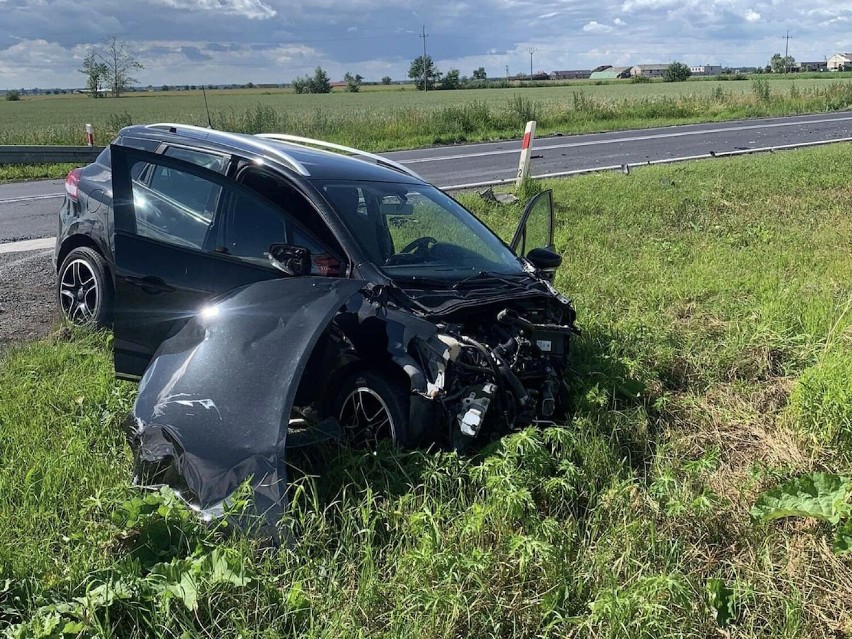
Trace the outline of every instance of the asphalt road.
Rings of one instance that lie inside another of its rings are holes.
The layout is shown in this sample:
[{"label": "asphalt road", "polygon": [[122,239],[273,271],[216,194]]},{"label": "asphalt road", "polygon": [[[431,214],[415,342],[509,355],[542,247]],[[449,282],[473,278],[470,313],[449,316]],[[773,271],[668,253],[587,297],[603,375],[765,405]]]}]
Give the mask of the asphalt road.
[{"label": "asphalt road", "polygon": [[[533,145],[532,175],[539,176],[659,162],[777,147],[822,142],[852,138],[852,111],[811,115],[647,129],[597,134],[538,138]],[[432,183],[448,188],[512,179],[516,174],[520,142],[516,141],[441,147],[389,153],[384,155],[410,167]],[[64,189],[61,179],[0,185],[0,254],[12,248],[9,244],[17,241],[50,237],[55,233],[56,215]]]},{"label": "asphalt road", "polygon": [[[812,115],[669,127],[595,134],[541,138],[533,143],[532,175],[536,176],[583,171],[596,168],[609,168],[706,156],[713,154],[737,153],[766,148],[852,138],[852,111]],[[443,187],[448,187],[514,179],[517,172],[520,141],[503,142],[425,149],[390,153],[386,156],[411,168],[431,182]]]}]

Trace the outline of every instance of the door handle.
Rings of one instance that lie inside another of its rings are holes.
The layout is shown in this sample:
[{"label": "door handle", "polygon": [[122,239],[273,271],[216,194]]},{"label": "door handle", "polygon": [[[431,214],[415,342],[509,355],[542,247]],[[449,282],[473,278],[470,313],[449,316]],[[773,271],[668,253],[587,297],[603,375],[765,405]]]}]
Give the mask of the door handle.
[{"label": "door handle", "polygon": [[165,282],[162,278],[151,276],[139,277],[133,276],[129,276],[124,279],[130,285],[141,288],[145,292],[152,295],[174,292],[176,289]]}]

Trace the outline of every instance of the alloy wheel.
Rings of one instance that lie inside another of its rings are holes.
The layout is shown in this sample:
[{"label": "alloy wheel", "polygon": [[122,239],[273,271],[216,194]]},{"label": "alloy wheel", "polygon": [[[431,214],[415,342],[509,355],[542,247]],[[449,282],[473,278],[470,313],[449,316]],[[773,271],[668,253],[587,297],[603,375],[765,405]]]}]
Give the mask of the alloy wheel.
[{"label": "alloy wheel", "polygon": [[75,259],[66,265],[61,277],[60,286],[60,302],[64,315],[73,322],[79,324],[87,324],[93,321],[97,311],[100,293],[97,278],[91,265],[85,259]]},{"label": "alloy wheel", "polygon": [[358,387],[349,394],[342,404],[339,416],[340,422],[355,444],[362,445],[373,443],[385,438],[389,438],[395,441],[395,426],[393,418],[387,404],[379,394],[369,387]]}]

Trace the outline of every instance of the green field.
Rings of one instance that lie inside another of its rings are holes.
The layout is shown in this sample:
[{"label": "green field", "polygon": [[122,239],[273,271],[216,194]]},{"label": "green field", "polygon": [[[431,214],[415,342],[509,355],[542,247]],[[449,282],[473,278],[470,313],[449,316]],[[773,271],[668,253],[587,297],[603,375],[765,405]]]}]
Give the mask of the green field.
[{"label": "green field", "polygon": [[[840,637],[852,634],[852,559],[831,553],[831,527],[796,518],[761,524],[748,513],[759,492],[799,473],[821,470],[852,474],[852,226],[851,145],[639,169],[630,175],[602,174],[550,182],[558,208],[557,248],[565,259],[556,284],[575,300],[584,334],[576,343],[570,380],[574,409],[566,428],[520,432],[474,455],[380,450],[376,456],[330,447],[292,456],[292,542],[274,552],[222,529],[206,529],[168,496],[140,495],[130,487],[129,455],[118,428],[133,400],[134,386],[112,380],[109,336],[61,331],[52,338],[6,351],[0,362],[0,627],[23,622],[12,637],[613,637]],[[464,200],[506,237],[519,210],[491,205],[470,194]]]},{"label": "green field", "polygon": [[[519,136],[527,119],[537,119],[541,134],[585,132],[852,108],[852,78],[828,73],[825,79],[786,79],[633,84],[627,80],[598,85],[585,81],[550,87],[421,92],[401,88],[325,95],[296,95],[288,91],[237,90],[208,92],[208,99],[215,127],[250,133],[277,131],[319,137],[377,151],[435,144]],[[94,99],[84,96],[56,96],[27,98],[19,102],[0,102],[0,144],[81,144],[85,122],[95,124],[98,142],[107,143],[121,126],[131,123],[178,122],[202,125],[208,124],[201,92],[151,93],[128,94],[120,99]]]}]

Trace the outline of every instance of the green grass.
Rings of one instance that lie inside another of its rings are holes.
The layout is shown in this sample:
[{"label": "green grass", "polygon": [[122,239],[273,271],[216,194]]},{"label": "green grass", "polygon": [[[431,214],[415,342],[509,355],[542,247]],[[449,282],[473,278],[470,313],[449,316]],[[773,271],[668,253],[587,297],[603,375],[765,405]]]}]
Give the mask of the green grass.
[{"label": "green grass", "polygon": [[[577,83],[551,87],[422,92],[407,90],[366,91],[358,94],[298,95],[283,91],[213,91],[208,95],[214,125],[229,130],[251,132],[285,131],[354,144],[369,150],[385,150],[441,143],[519,136],[527,119],[538,119],[540,133],[573,133],[847,108],[852,104],[852,79],[831,75],[831,79],[769,80],[769,100],[758,97],[751,82],[714,81],[637,84],[627,82],[598,85]],[[0,103],[0,144],[83,144],[85,123],[93,123],[98,143],[108,142],[122,125],[167,121],[207,125],[203,98],[198,92],[154,93],[131,94],[120,99],[94,99],[84,96],[55,96]]]},{"label": "green grass", "polygon": [[[0,363],[0,624],[28,621],[18,636],[48,636],[45,627],[77,636],[535,637],[546,636],[607,637],[826,637],[852,633],[852,561],[831,555],[826,527],[787,521],[754,523],[748,514],[759,492],[799,473],[821,470],[851,474],[848,379],[852,360],[852,251],[852,191],[848,179],[852,146],[840,145],[787,153],[644,168],[629,175],[603,174],[550,182],[558,208],[557,248],[565,257],[557,285],[575,299],[582,329],[570,378],[575,411],[566,429],[530,430],[505,439],[474,455],[382,451],[374,457],[328,446],[292,456],[292,542],[273,552],[226,530],[204,528],[167,497],[130,500],[128,453],[116,429],[132,398],[132,387],[112,379],[107,337],[76,333],[13,348]],[[520,211],[466,195],[464,200],[507,238]]]}]

